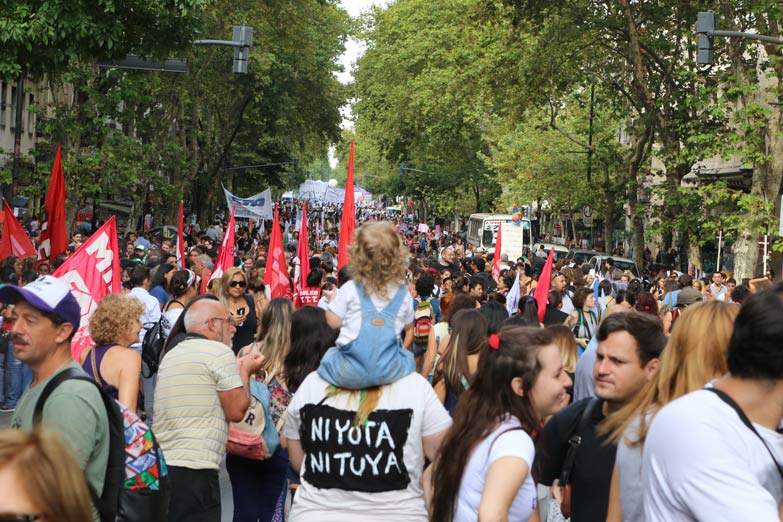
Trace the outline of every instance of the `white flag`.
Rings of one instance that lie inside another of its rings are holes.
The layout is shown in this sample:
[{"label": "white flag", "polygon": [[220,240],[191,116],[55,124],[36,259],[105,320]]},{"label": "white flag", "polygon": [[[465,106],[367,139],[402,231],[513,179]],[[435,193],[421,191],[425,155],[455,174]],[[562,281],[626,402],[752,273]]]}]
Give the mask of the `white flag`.
[{"label": "white flag", "polygon": [[518,306],[520,298],[520,288],[519,273],[517,273],[513,286],[509,291],[506,297],[506,308],[510,316],[514,315],[518,310]]}]

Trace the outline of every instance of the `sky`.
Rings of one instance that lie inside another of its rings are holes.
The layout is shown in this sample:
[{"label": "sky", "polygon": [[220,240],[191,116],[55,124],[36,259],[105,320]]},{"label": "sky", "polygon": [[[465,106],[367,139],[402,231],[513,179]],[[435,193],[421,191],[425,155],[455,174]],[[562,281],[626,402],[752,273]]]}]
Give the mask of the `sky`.
[{"label": "sky", "polygon": [[[346,43],[346,48],[345,53],[341,56],[340,62],[345,70],[336,76],[342,83],[346,84],[352,82],[352,69],[358,59],[364,51],[364,46],[357,41],[351,38]],[[340,4],[348,13],[353,18],[357,18],[361,13],[365,12],[371,7],[376,5],[383,6],[390,4],[391,0],[341,0]],[[351,114],[350,107],[346,105],[340,110],[343,117],[342,124],[342,128],[352,128]],[[333,148],[329,152],[330,164],[334,169],[337,163]]]}]

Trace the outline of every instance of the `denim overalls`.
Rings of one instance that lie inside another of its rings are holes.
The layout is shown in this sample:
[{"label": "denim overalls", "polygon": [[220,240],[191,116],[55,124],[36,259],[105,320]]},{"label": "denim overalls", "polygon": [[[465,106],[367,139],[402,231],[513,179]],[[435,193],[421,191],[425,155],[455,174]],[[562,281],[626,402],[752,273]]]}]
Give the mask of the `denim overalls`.
[{"label": "denim overalls", "polygon": [[392,299],[383,310],[378,311],[361,286],[357,284],[356,288],[361,303],[362,319],[360,330],[357,338],[343,346],[330,348],[323,357],[318,373],[323,379],[338,387],[349,389],[363,389],[374,386],[392,383],[415,371],[415,364],[413,355],[410,351],[403,349],[399,334],[395,329],[395,322],[398,311],[408,290],[404,285],[400,287]]}]

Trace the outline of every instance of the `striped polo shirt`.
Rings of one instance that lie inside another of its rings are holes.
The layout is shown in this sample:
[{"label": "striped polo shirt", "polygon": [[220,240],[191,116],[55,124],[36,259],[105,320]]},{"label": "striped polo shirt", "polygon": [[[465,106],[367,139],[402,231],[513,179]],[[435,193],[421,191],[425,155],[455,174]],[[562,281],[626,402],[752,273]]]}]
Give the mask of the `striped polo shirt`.
[{"label": "striped polo shirt", "polygon": [[236,358],[230,347],[220,342],[199,338],[191,338],[178,343],[164,358],[160,366],[155,392],[154,409],[155,413],[154,430],[168,465],[197,469],[218,469],[224,456],[228,435],[228,424],[217,392],[232,390],[242,386]]}]

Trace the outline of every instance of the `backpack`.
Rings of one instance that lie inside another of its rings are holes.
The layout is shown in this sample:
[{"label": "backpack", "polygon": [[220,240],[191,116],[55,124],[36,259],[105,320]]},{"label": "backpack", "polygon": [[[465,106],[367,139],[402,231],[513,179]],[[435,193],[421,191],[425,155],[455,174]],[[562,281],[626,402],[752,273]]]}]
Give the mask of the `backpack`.
[{"label": "backpack", "polygon": [[[167,337],[164,333],[163,322],[165,318],[162,313],[160,318],[145,334],[142,343],[142,351],[141,355],[143,363],[147,365],[148,374],[145,375],[144,366],[142,366],[142,376],[146,378],[152,377],[158,370],[164,353],[164,349]],[[164,307],[163,312],[165,313],[173,302],[180,302],[176,300],[172,300]]]},{"label": "backpack", "polygon": [[413,340],[415,344],[426,344],[433,325],[433,309],[429,300],[419,301],[414,313]]},{"label": "backpack", "polygon": [[100,516],[101,522],[163,522],[167,520],[171,493],[168,472],[163,453],[152,431],[138,416],[110,397],[97,382],[78,369],[66,368],[47,383],[34,407],[34,424],[38,425],[41,421],[45,402],[58,386],[68,380],[80,380],[92,383],[100,392],[109,421],[109,454],[104,482],[104,488],[101,496],[90,486],[92,501]]},{"label": "backpack", "polygon": [[251,396],[250,404],[242,421],[230,423],[227,445],[227,453],[253,460],[261,461],[271,457],[276,451],[280,445],[279,430],[285,417],[281,415],[280,426],[276,426],[271,415],[271,396],[268,386],[264,383],[255,379],[251,379],[249,385]]}]

